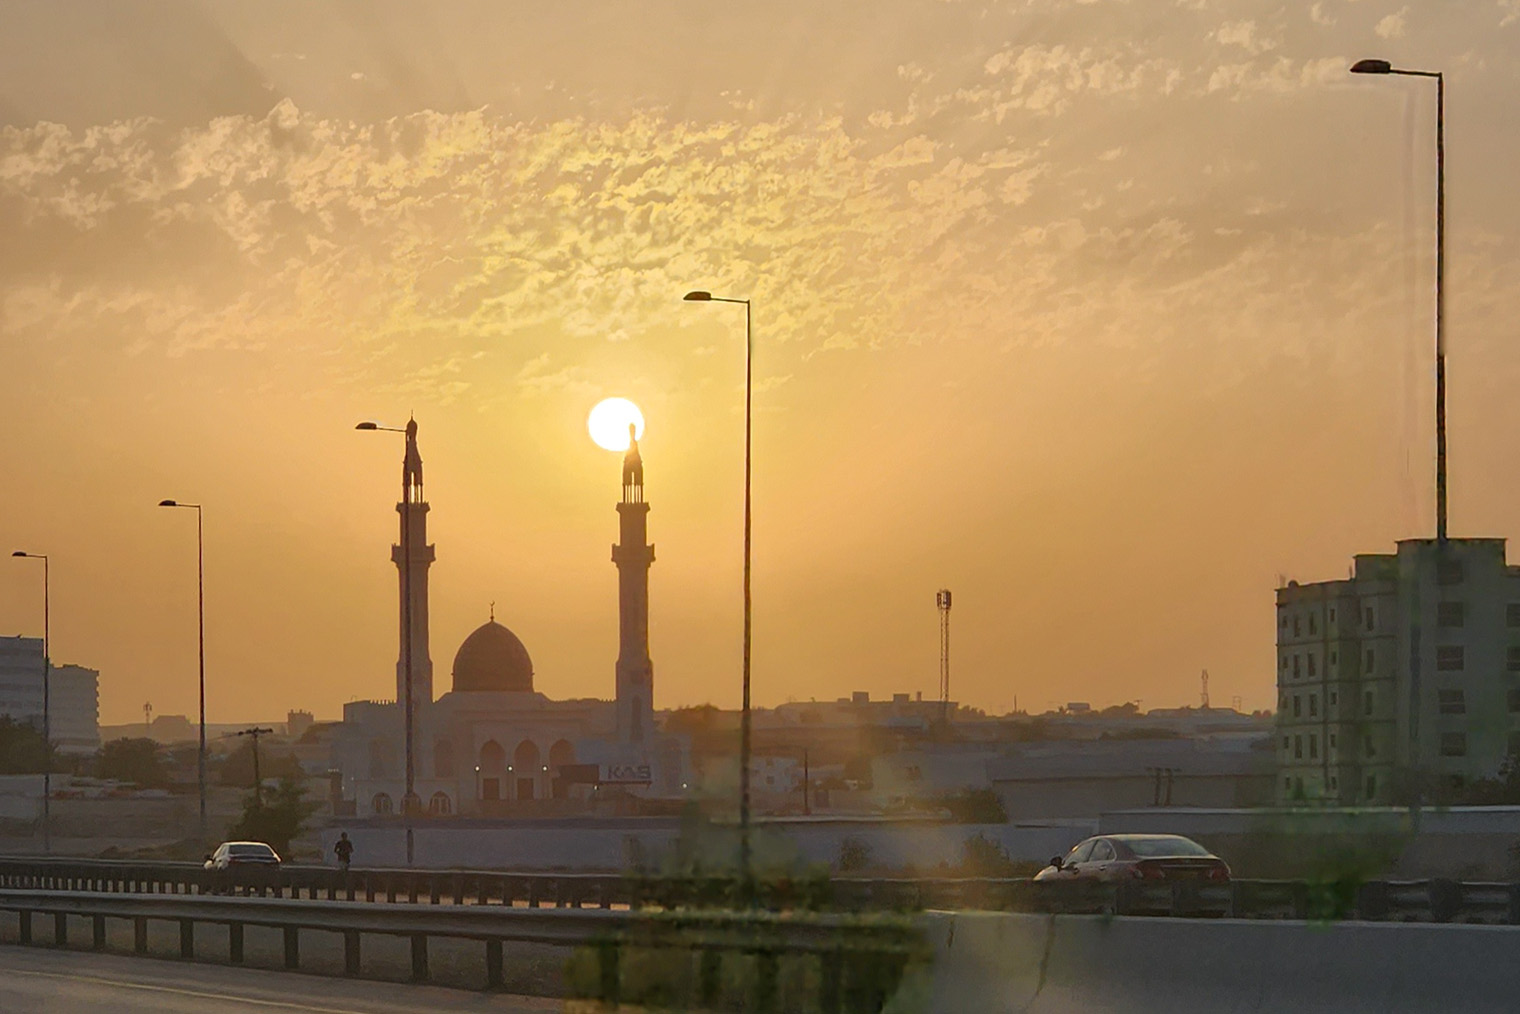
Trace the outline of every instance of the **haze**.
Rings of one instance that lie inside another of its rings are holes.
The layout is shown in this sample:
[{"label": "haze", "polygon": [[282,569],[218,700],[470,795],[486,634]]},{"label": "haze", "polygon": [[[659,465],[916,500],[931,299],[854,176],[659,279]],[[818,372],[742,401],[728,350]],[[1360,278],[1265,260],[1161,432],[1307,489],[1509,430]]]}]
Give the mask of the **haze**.
[{"label": "haze", "polygon": [[[1506,0],[1405,4],[1386,0],[878,3],[584,5],[516,4],[14,3],[0,12],[0,533],[4,548],[53,554],[53,658],[100,668],[103,723],[195,710],[195,519],[152,506],[165,496],[206,504],[209,710],[212,722],[391,695],[397,651],[392,563],[400,442],[352,430],[358,419],[419,420],[432,514],[432,654],[441,686],[458,643],[494,609],[532,651],[539,689],[553,697],[610,696],[617,642],[614,542],[620,461],[586,437],[585,415],[600,398],[625,395],[642,407],[652,542],[652,645],[660,706],[738,702],[743,309],[680,302],[691,287],[755,300],[755,702],[937,689],[937,587],[955,589],[953,697],[996,712],[1068,701],[1190,703],[1206,667],[1216,703],[1273,704],[1273,590],[1281,574],[1312,581],[1342,575],[1351,555],[1430,533],[1431,90],[1417,81],[1351,78],[1345,68],[1364,55],[1448,71],[1451,534],[1516,535],[1520,480],[1505,447],[1520,423],[1514,111],[1520,2]],[[0,577],[0,632],[41,632],[37,574],[17,564]]]}]

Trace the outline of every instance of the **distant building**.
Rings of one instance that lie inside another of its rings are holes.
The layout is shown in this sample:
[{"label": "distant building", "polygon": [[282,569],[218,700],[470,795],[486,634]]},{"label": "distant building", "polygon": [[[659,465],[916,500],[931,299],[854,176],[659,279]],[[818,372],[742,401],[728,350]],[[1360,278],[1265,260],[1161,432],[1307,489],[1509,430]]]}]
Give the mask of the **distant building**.
[{"label": "distant building", "polygon": [[[101,746],[98,713],[98,671],[75,665],[54,665],[51,670],[48,706],[51,740],[61,754],[92,755]],[[44,666],[43,641],[39,638],[0,637],[0,713],[18,722],[27,722],[42,729],[44,708],[43,680]]]},{"label": "distant building", "polygon": [[1520,750],[1520,567],[1507,565],[1502,538],[1399,541],[1396,553],[1357,555],[1349,579],[1306,584],[1291,582],[1277,591],[1277,799],[1283,803],[1303,799],[1362,805],[1405,801],[1416,793],[1426,800],[1497,772],[1507,754]]},{"label": "distant building", "polygon": [[301,710],[288,711],[286,726],[286,736],[293,742],[299,740],[305,732],[313,726],[315,720],[312,712]]}]

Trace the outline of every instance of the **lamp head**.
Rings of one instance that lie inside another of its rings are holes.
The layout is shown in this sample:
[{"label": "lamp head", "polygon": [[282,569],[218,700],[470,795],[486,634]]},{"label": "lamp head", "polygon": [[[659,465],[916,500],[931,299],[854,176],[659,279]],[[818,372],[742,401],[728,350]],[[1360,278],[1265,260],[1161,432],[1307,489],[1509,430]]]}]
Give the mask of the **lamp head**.
[{"label": "lamp head", "polygon": [[172,499],[166,499],[159,502],[158,506],[163,507],[175,507],[179,506],[178,502]]},{"label": "lamp head", "polygon": [[1361,74],[1372,74],[1384,75],[1392,73],[1392,66],[1389,61],[1378,59],[1363,59],[1354,64],[1350,69],[1350,73]]},{"label": "lamp head", "polygon": [[14,557],[23,558],[28,556],[27,552],[21,551],[14,551],[11,555]]},{"label": "lamp head", "polygon": [[711,301],[712,297],[710,291],[700,290],[694,290],[687,293],[683,298],[686,301]]},{"label": "lamp head", "polygon": [[367,431],[377,430],[379,428],[377,423],[372,421],[359,422],[355,427],[356,430]]}]

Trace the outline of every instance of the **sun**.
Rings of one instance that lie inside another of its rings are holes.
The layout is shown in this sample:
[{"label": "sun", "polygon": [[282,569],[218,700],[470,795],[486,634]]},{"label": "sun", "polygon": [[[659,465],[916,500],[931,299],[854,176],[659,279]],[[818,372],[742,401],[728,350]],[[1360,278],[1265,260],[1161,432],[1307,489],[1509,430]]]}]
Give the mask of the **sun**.
[{"label": "sun", "polygon": [[619,397],[603,399],[591,411],[588,418],[588,429],[591,437],[598,446],[611,451],[626,451],[629,445],[628,425],[633,424],[635,438],[642,437],[644,429],[644,418],[638,407],[627,399]]}]

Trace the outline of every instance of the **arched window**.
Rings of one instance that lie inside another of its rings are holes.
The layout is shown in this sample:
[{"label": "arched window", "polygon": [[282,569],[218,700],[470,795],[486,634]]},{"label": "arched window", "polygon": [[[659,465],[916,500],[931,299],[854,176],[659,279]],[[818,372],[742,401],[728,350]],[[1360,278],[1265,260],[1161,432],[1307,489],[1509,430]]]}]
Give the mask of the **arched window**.
[{"label": "arched window", "polygon": [[549,764],[552,772],[557,773],[559,768],[575,763],[575,753],[573,745],[566,740],[560,739],[551,746],[549,752]]},{"label": "arched window", "polygon": [[394,807],[392,799],[387,793],[381,792],[374,795],[371,802],[372,812],[377,815],[391,815],[394,811]]},{"label": "arched window", "polygon": [[482,746],[479,757],[481,772],[487,775],[499,775],[505,773],[506,763],[506,756],[504,748],[494,740],[490,740]]},{"label": "arched window", "polygon": [[513,784],[515,788],[515,798],[519,800],[530,800],[536,798],[540,765],[540,750],[531,740],[522,740],[514,752],[513,759]]},{"label": "arched window", "polygon": [[428,806],[428,813],[437,816],[446,816],[452,814],[452,805],[449,795],[439,790],[431,796]]},{"label": "arched window", "polygon": [[440,739],[435,742],[433,762],[434,766],[434,776],[442,778],[452,778],[455,774],[455,756],[453,744],[449,739]]}]

